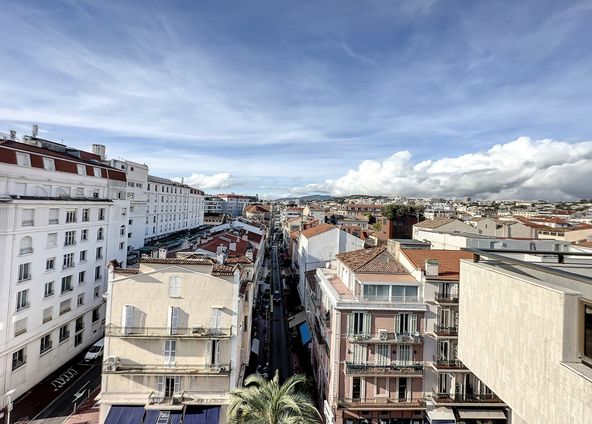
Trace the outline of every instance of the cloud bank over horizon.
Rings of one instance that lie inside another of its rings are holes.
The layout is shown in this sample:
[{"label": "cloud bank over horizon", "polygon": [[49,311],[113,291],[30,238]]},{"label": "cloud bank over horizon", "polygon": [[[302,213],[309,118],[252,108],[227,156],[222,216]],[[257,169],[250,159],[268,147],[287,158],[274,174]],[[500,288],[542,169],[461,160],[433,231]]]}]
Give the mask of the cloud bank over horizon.
[{"label": "cloud bank over horizon", "polygon": [[508,143],[495,145],[488,150],[431,160],[414,161],[412,153],[408,150],[398,151],[383,160],[364,160],[356,168],[337,178],[292,188],[290,193],[300,195],[318,193],[342,196],[358,194],[377,195],[400,195],[412,197],[462,197],[467,196],[489,199],[531,199],[572,200],[591,197],[592,193],[592,140],[572,143],[547,139],[535,140],[528,137],[521,137]]}]

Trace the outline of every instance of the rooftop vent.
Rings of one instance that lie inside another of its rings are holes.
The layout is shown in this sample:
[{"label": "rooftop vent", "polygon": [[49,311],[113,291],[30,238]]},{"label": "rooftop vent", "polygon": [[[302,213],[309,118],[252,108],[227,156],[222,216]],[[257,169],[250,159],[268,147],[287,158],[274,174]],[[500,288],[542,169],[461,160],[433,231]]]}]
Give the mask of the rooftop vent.
[{"label": "rooftop vent", "polygon": [[425,262],[425,275],[428,277],[437,277],[439,274],[439,261],[432,259],[427,259]]}]

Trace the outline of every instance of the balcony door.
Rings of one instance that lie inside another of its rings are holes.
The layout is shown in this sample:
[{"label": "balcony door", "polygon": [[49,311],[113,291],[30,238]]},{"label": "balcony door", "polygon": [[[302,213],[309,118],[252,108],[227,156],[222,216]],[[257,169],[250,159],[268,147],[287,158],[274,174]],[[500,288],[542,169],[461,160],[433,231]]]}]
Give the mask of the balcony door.
[{"label": "balcony door", "polygon": [[180,394],[180,376],[159,376],[158,378],[157,391],[162,397],[166,398],[170,398],[174,396]]},{"label": "balcony door", "polygon": [[450,359],[449,354],[449,341],[447,340],[439,340],[438,343],[438,359],[441,360],[448,360]]},{"label": "balcony door", "polygon": [[403,365],[407,365],[411,364],[412,360],[412,356],[411,347],[410,345],[400,345],[398,349],[398,360],[399,364]]}]

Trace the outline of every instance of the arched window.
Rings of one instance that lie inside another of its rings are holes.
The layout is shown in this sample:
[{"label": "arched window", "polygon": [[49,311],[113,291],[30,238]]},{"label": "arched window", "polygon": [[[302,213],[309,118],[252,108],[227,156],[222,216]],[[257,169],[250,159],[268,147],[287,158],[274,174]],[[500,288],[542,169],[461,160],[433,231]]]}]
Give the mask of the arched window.
[{"label": "arched window", "polygon": [[100,227],[97,231],[97,240],[103,240],[104,238],[104,231],[103,227]]},{"label": "arched window", "polygon": [[124,236],[125,234],[125,225],[121,225],[120,230],[120,236]]},{"label": "arched window", "polygon": [[20,253],[21,255],[33,253],[32,240],[33,239],[29,236],[24,236],[20,241]]}]

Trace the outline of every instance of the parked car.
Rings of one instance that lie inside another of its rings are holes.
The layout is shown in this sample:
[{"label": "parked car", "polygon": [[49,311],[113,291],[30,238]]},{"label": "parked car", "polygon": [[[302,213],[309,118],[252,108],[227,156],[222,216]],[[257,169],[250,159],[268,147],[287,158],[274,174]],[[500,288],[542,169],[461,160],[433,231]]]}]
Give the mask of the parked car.
[{"label": "parked car", "polygon": [[104,344],[104,338],[102,338],[95,343],[91,347],[87,352],[84,357],[84,361],[88,362],[93,361],[103,356]]},{"label": "parked car", "polygon": [[281,299],[280,293],[277,289],[274,293],[273,299],[274,303],[279,303]]}]

